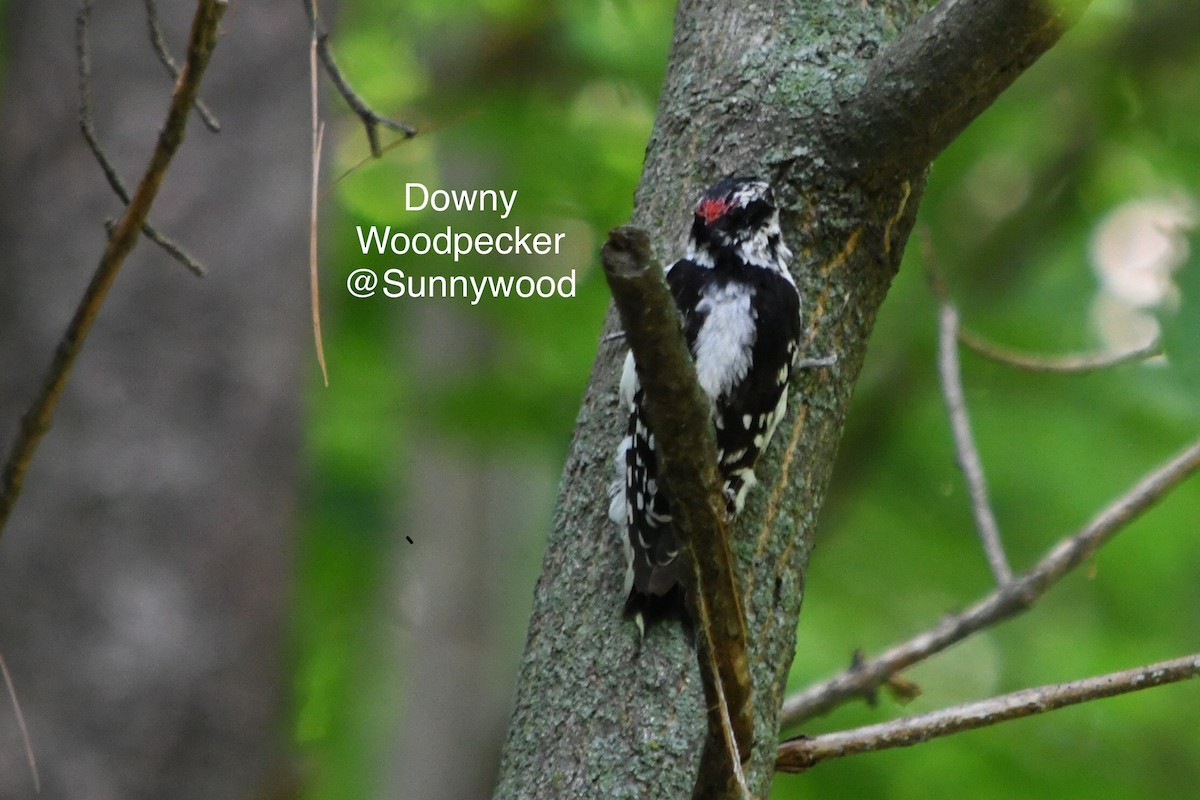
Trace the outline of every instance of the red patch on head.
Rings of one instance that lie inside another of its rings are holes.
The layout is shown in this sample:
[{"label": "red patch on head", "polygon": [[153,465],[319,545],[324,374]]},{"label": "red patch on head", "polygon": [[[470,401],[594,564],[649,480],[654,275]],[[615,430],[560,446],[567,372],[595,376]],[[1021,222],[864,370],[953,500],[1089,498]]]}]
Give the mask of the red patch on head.
[{"label": "red patch on head", "polygon": [[729,202],[723,199],[716,199],[706,198],[701,200],[696,209],[695,213],[705,220],[706,224],[710,224],[722,216],[730,209],[731,205]]}]

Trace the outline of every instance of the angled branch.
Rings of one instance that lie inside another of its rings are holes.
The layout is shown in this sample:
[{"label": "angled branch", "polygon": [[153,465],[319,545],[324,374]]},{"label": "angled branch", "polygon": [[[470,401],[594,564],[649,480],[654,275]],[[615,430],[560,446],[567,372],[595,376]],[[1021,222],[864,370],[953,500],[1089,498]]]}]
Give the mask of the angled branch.
[{"label": "angled branch", "polygon": [[[90,51],[87,34],[92,7],[92,0],[83,0],[76,18],[76,43],[78,84],[80,96],[79,119],[81,131],[88,146],[101,168],[111,188],[124,205],[129,206],[130,195],[114,166],[102,147],[96,134],[92,115],[90,86],[91,80]],[[205,269],[177,243],[160,232],[148,222],[143,222],[141,232],[198,277],[205,276]],[[114,221],[105,225],[111,237],[116,226]],[[149,9],[152,5],[152,0],[147,0]]]},{"label": "angled branch", "polygon": [[1189,656],[1077,681],[1027,689],[991,698],[879,724],[783,742],[778,749],[777,770],[785,772],[802,772],[823,761],[856,754],[912,745],[933,739],[1010,720],[1060,709],[1067,706],[1190,679],[1200,675],[1200,653]]},{"label": "angled branch", "polygon": [[1003,585],[1012,579],[1012,572],[1006,556],[988,494],[982,463],[973,437],[962,384],[957,337],[959,326],[957,309],[943,298],[939,312],[939,351],[938,364],[943,394],[951,424],[957,461],[967,483],[972,510],[980,540],[997,585]]},{"label": "angled branch", "polygon": [[938,367],[942,392],[950,420],[957,461],[967,484],[971,507],[982,546],[997,585],[1003,585],[1013,578],[989,497],[982,463],[973,435],[963,387],[958,348],[960,328],[958,311],[950,300],[934,252],[932,240],[928,229],[922,228],[919,237],[922,251],[929,273],[931,287],[939,302],[938,325]]},{"label": "angled branch", "polygon": [[864,172],[913,174],[920,171],[1072,26],[1091,0],[942,0],[880,53],[872,63],[864,84],[846,104],[833,141],[839,141]]},{"label": "angled branch", "polygon": [[709,711],[709,733],[694,796],[740,796],[736,793],[701,794],[701,790],[729,786],[731,776],[741,776],[741,760],[748,756],[753,737],[750,678],[744,617],[725,522],[725,507],[717,468],[715,439],[708,403],[697,381],[695,369],[684,342],[680,317],[660,267],[651,254],[648,234],[636,227],[614,228],[601,252],[601,260],[637,366],[648,421],[655,434],[660,483],[669,487],[674,525],[684,563],[689,609],[697,623],[700,669]]},{"label": "angled branch", "polygon": [[384,150],[379,140],[379,127],[386,127],[401,134],[401,141],[417,136],[417,129],[407,124],[392,120],[376,112],[352,89],[336,63],[328,44],[328,35],[319,30],[318,14],[315,0],[305,0],[305,6],[316,44],[317,54],[326,72],[347,104],[360,119],[363,124],[373,158],[379,158]]},{"label": "angled branch", "polygon": [[[179,74],[178,66],[168,49],[165,38],[158,20],[158,13],[156,0],[144,0],[149,35],[152,46],[161,63],[173,80],[178,80]],[[201,98],[197,97],[195,109],[207,129],[214,133],[218,133],[221,128],[220,123]]]},{"label": "angled branch", "polygon": [[1077,533],[1058,542],[1029,570],[991,592],[963,611],[946,616],[934,627],[890,648],[878,656],[863,660],[829,680],[816,684],[786,699],[781,713],[782,727],[793,726],[825,713],[855,697],[866,695],[900,671],[937,653],[979,631],[1029,609],[1054,585],[1068,573],[1093,555],[1101,546],[1180,483],[1200,469],[1200,441],[1197,441],[1144,477],[1125,493],[1101,511]]},{"label": "angled branch", "polygon": [[227,6],[227,0],[199,0],[193,21],[185,63],[174,89],[166,117],[149,162],[137,187],[111,234],[96,270],[57,348],[39,394],[24,415],[0,477],[0,530],[1,534],[22,489],[24,477],[34,453],[51,423],[56,406],[78,354],[125,259],[135,246],[168,168],[184,137],[188,116],[194,104],[200,83],[216,43],[218,23]]},{"label": "angled branch", "polygon": [[1029,354],[991,342],[973,331],[960,326],[958,330],[958,342],[977,354],[998,363],[1035,372],[1062,373],[1083,373],[1101,370],[1130,363],[1138,363],[1162,354],[1162,344],[1157,340],[1145,346],[1121,353],[1081,353],[1051,356]]}]

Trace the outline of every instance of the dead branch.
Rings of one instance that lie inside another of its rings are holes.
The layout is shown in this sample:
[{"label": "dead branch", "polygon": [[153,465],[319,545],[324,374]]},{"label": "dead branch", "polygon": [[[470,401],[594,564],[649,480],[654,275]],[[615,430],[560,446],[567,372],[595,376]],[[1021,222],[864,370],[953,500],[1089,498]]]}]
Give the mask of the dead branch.
[{"label": "dead branch", "polygon": [[1200,468],[1200,444],[1198,440],[1139,480],[1135,485],[1102,510],[1083,528],[1055,544],[1032,568],[986,595],[963,611],[948,615],[933,627],[870,658],[827,680],[812,686],[786,699],[781,712],[781,727],[793,726],[825,713],[855,697],[865,696],[897,673],[937,653],[977,632],[1028,610],[1053,586],[1069,572],[1091,557],[1096,551],[1137,517]]},{"label": "dead branch", "polygon": [[36,794],[40,794],[41,782],[36,757],[29,734],[24,715],[21,708],[12,678],[2,653],[0,653],[0,674],[6,687],[18,726],[19,731]]},{"label": "dead branch", "polygon": [[[158,21],[157,5],[156,0],[144,0],[149,35],[152,47],[173,81],[179,78],[179,69],[167,46],[164,34]],[[220,122],[208,108],[202,98],[197,97],[195,109],[208,130],[214,133],[220,132],[221,128]]]},{"label": "dead branch", "polygon": [[693,798],[744,797],[745,784],[740,763],[747,756],[754,737],[745,623],[725,522],[725,505],[717,469],[715,438],[708,405],[696,379],[695,368],[684,341],[679,314],[658,263],[651,254],[648,233],[632,226],[612,230],[600,256],[636,364],[649,426],[655,433],[660,485],[668,486],[672,499],[673,522],[688,580],[688,602],[697,624],[700,669],[709,711],[709,730]]},{"label": "dead branch", "polygon": [[415,137],[418,133],[417,129],[404,123],[392,120],[374,111],[351,87],[336,63],[328,43],[328,34],[319,30],[319,17],[315,0],[305,0],[305,6],[315,42],[318,56],[326,72],[347,104],[359,118],[363,124],[373,158],[379,158],[386,149],[380,144],[378,127],[386,127],[401,134],[401,141]]},{"label": "dead branch", "polygon": [[[78,354],[125,259],[135,246],[168,168],[184,138],[188,116],[194,104],[200,83],[216,43],[218,23],[227,6],[227,0],[199,0],[193,21],[185,63],[175,87],[155,148],[139,183],[111,235],[95,272],[57,348],[38,395],[24,415],[0,477],[0,529],[2,533],[22,489],[24,477],[34,453],[51,423],[56,406]],[[86,11],[81,13],[86,27]]]},{"label": "dead branch", "polygon": [[957,460],[968,487],[971,507],[982,546],[997,585],[1003,585],[1012,579],[1012,572],[1006,556],[988,494],[982,463],[973,437],[963,389],[957,344],[958,314],[954,305],[942,300],[939,313],[939,351],[938,364],[943,394],[951,424]]},{"label": "dead branch", "polygon": [[[91,107],[91,71],[88,32],[93,0],[83,0],[76,18],[76,36],[77,70],[80,104],[78,115],[81,131],[88,146],[101,168],[111,188],[125,206],[130,204],[130,195],[114,166],[101,145],[95,130]],[[141,229],[143,234],[200,278],[206,274],[204,268],[177,243],[163,234],[148,222],[143,222]],[[110,238],[118,223],[110,220],[106,225]]]},{"label": "dead branch", "polygon": [[779,746],[776,769],[785,772],[802,772],[823,761],[856,754],[912,745],[933,739],[1078,704],[1193,678],[1200,674],[1200,653],[1185,657],[1076,681],[1027,689],[991,698],[879,724],[784,742]]},{"label": "dead branch", "polygon": [[320,161],[324,135],[324,124],[319,117],[319,97],[317,79],[317,41],[314,35],[310,49],[310,73],[312,156],[311,172],[309,264],[310,268],[310,300],[315,350],[325,386],[329,385],[328,371],[324,353],[320,311],[318,261],[318,218]]},{"label": "dead branch", "polygon": [[1052,356],[1029,354],[997,344],[964,327],[958,327],[958,342],[981,356],[1005,365],[1036,372],[1061,373],[1086,373],[1131,363],[1141,362],[1162,354],[1161,342],[1155,341],[1143,347],[1121,353],[1082,353]]}]

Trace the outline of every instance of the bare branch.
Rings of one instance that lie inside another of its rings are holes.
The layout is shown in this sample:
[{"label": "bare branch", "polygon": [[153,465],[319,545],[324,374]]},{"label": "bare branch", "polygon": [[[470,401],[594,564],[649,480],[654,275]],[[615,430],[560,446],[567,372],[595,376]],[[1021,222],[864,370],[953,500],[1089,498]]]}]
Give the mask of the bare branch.
[{"label": "bare branch", "polygon": [[951,423],[957,460],[967,483],[973,515],[981,542],[997,585],[1003,585],[1012,579],[1012,572],[1005,553],[988,494],[982,463],[973,437],[962,384],[957,342],[958,316],[956,308],[942,299],[939,311],[939,353],[938,364],[944,398]]},{"label": "bare branch", "polygon": [[1091,0],[943,0],[873,59],[866,81],[853,99],[846,103],[834,140],[849,152],[865,172],[907,172],[923,170],[935,156],[1071,27]]},{"label": "bare branch", "polygon": [[316,44],[317,53],[324,68],[347,104],[360,119],[364,127],[373,158],[379,158],[384,150],[379,140],[378,127],[383,126],[401,134],[401,141],[415,137],[418,133],[417,129],[407,124],[392,120],[377,113],[351,88],[334,59],[327,40],[327,34],[319,30],[318,13],[315,0],[305,0],[305,6]]},{"label": "bare branch", "polygon": [[[159,24],[156,0],[145,0],[146,15],[150,38],[153,49],[170,76],[174,80],[178,80],[179,68],[168,50],[164,35]],[[214,133],[220,132],[221,126],[214,114],[209,110],[203,100],[198,97],[194,108],[208,130]]]},{"label": "bare branch", "polygon": [[1089,353],[1052,356],[1032,355],[996,344],[968,329],[960,326],[958,330],[958,341],[977,354],[996,362],[1031,371],[1057,373],[1084,373],[1146,360],[1162,354],[1162,344],[1157,340],[1145,346],[1123,353]]},{"label": "bare branch", "polygon": [[128,205],[131,197],[111,162],[102,148],[95,133],[91,110],[90,89],[91,78],[90,51],[87,34],[92,8],[92,0],[83,0],[76,18],[76,43],[78,80],[80,99],[79,117],[82,133],[88,145],[101,167],[111,187],[124,205]]},{"label": "bare branch", "polygon": [[319,118],[319,110],[317,76],[317,41],[315,35],[311,42],[310,55],[310,78],[312,117],[312,157],[310,215],[310,299],[315,350],[325,386],[329,385],[328,371],[324,354],[320,312],[318,264],[318,221],[320,157],[323,143],[324,125]]},{"label": "bare branch", "polygon": [[[24,477],[34,453],[52,420],[54,412],[76,358],[125,259],[135,246],[167,170],[185,135],[187,118],[194,104],[200,83],[216,43],[218,23],[227,6],[226,0],[199,0],[191,31],[185,64],[173,92],[166,117],[149,162],[137,187],[109,238],[98,266],[57,348],[39,394],[24,415],[0,477],[0,534],[4,528],[22,489]],[[80,15],[86,21],[86,9]]]},{"label": "bare branch", "polygon": [[972,512],[984,552],[997,585],[1003,585],[1012,579],[1012,572],[1003,545],[988,493],[984,471],[972,431],[963,388],[957,340],[960,328],[957,308],[950,301],[935,255],[931,236],[927,228],[921,228],[919,238],[932,289],[939,302],[938,326],[939,330],[938,367],[942,391],[951,425],[957,462],[966,480]]},{"label": "bare branch", "polygon": [[688,580],[688,604],[697,625],[700,670],[709,711],[708,736],[693,797],[739,797],[746,787],[730,777],[740,775],[741,760],[748,755],[753,738],[751,692],[745,623],[725,522],[725,504],[717,469],[715,437],[708,408],[684,341],[679,314],[657,261],[651,256],[648,233],[632,226],[613,229],[600,254],[605,274],[636,362],[648,421],[655,433],[660,485],[670,487],[674,526]]},{"label": "bare branch", "polygon": [[1124,494],[1102,510],[1077,533],[1058,542],[1029,570],[980,599],[964,611],[946,616],[934,627],[890,648],[875,658],[867,659],[830,679],[812,686],[786,699],[781,712],[781,727],[792,726],[825,713],[855,697],[863,696],[887,681],[894,674],[937,653],[979,631],[1029,609],[1062,577],[1092,556],[1098,549],[1139,515],[1200,468],[1200,441],[1197,441],[1145,476]]},{"label": "bare branch", "polygon": [[[101,168],[110,186],[124,205],[128,206],[130,202],[129,192],[100,144],[95,131],[91,108],[90,86],[91,80],[90,53],[87,34],[92,7],[92,0],[83,0],[76,18],[77,73],[80,98],[79,119],[81,130],[86,142]],[[202,278],[206,273],[205,269],[177,243],[167,237],[146,221],[142,226],[142,233],[197,276]],[[106,225],[111,238],[115,223]]]},{"label": "bare branch", "polygon": [[34,787],[35,793],[40,794],[41,782],[35,754],[26,723],[10,673],[2,653],[0,653],[0,674],[7,689],[17,723],[24,748],[27,762],[29,766]]},{"label": "bare branch", "polygon": [[[202,278],[207,275],[207,270],[178,243],[164,234],[156,228],[147,223],[142,226],[142,235],[157,245],[196,276]],[[110,218],[105,220],[105,228],[110,237],[116,229],[117,221]]]},{"label": "bare branch", "polygon": [[785,772],[802,772],[823,761],[855,754],[913,745],[932,739],[1086,702],[1189,679],[1200,675],[1200,653],[1185,657],[1072,682],[1032,688],[988,699],[874,725],[807,738],[800,738],[784,742],[778,749],[777,770]]}]

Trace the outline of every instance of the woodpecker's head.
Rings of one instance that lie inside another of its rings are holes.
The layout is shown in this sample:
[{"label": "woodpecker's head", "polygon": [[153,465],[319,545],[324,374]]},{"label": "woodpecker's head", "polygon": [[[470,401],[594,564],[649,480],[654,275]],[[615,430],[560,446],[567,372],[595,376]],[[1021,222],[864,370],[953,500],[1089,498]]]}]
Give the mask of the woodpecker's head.
[{"label": "woodpecker's head", "polygon": [[734,256],[752,265],[786,271],[786,262],[791,254],[783,243],[778,212],[771,187],[766,181],[753,177],[730,177],[710,187],[696,204],[687,257],[704,266],[714,266],[723,257]]}]

